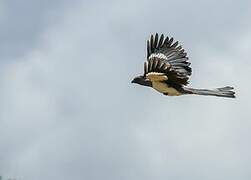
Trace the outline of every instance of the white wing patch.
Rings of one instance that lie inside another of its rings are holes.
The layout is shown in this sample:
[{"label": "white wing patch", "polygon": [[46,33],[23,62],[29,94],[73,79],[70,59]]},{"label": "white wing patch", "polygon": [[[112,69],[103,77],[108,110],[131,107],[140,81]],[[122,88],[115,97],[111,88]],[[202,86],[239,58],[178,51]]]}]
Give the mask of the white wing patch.
[{"label": "white wing patch", "polygon": [[154,81],[163,81],[168,80],[168,77],[163,73],[153,72],[149,72],[151,73],[147,73],[146,76],[149,80],[153,82]]},{"label": "white wing patch", "polygon": [[150,55],[149,58],[149,59],[154,58],[158,58],[167,60],[169,58],[167,56],[162,53],[154,53]]}]

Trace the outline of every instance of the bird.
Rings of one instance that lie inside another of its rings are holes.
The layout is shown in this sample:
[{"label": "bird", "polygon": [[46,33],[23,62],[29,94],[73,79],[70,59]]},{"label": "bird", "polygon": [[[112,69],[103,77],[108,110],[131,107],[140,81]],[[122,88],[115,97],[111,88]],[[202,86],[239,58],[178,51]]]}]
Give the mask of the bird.
[{"label": "bird", "polygon": [[173,37],[169,38],[168,36],[165,37],[163,33],[159,36],[157,32],[155,35],[151,34],[149,40],[147,40],[147,59],[144,63],[144,71],[143,75],[137,76],[130,82],[145,86],[150,87],[163,94],[167,96],[195,95],[202,95],[222,97],[231,98],[235,98],[235,93],[233,90],[234,88],[230,86],[226,86],[221,88],[209,89],[197,89],[186,86],[189,84],[189,77],[192,73],[192,69],[187,54],[178,41],[174,41]]}]

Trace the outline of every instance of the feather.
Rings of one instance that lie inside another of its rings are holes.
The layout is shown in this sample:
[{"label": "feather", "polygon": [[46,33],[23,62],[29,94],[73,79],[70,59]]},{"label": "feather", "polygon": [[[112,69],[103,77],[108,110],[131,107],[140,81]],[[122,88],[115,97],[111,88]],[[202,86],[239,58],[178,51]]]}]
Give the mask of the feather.
[{"label": "feather", "polygon": [[149,40],[147,40],[147,57],[149,57],[151,53]]},{"label": "feather", "polygon": [[167,45],[169,46],[167,47],[170,47],[174,39],[173,40],[173,36],[169,41]]},{"label": "feather", "polygon": [[153,45],[154,41],[153,35],[151,35],[150,45],[151,51],[152,54],[154,51]]},{"label": "feather", "polygon": [[158,33],[156,33],[154,40],[154,46],[152,47],[157,48],[158,38]]},{"label": "feather", "polygon": [[147,74],[148,72],[148,62],[144,62],[144,74]]},{"label": "feather", "polygon": [[168,44],[169,40],[169,39],[170,38],[166,37],[163,44],[164,45]]},{"label": "feather", "polygon": [[153,59],[153,63],[152,70],[155,71],[156,71],[157,61],[156,59]]},{"label": "feather", "polygon": [[149,61],[148,68],[148,72],[152,72],[152,61]]},{"label": "feather", "polygon": [[159,41],[158,47],[159,49],[162,45],[164,39],[164,35],[162,33]]},{"label": "feather", "polygon": [[171,47],[171,48],[175,48],[178,44],[178,41],[176,41]]},{"label": "feather", "polygon": [[172,63],[180,63],[185,62],[189,59],[185,58],[181,58],[177,59],[173,59],[169,61]]},{"label": "feather", "polygon": [[177,47],[176,50],[179,51],[183,48],[182,47],[181,45]]}]

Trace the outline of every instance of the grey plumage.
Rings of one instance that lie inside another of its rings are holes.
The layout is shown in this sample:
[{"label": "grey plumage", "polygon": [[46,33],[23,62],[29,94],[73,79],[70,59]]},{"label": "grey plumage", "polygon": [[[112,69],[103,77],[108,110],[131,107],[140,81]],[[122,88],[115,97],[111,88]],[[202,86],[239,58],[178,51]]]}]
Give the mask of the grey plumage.
[{"label": "grey plumage", "polygon": [[235,89],[232,87],[226,86],[226,87],[214,89],[215,90],[203,89],[197,89],[185,87],[182,88],[185,90],[185,93],[190,94],[204,95],[215,96],[224,97],[235,98],[235,92],[231,90]]}]

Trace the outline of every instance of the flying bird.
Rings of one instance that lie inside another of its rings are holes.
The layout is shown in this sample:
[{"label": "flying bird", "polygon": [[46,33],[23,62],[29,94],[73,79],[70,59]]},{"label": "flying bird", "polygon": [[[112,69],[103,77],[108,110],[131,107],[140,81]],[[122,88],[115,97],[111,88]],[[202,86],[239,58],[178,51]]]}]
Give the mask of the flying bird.
[{"label": "flying bird", "polygon": [[196,89],[187,87],[189,78],[191,76],[192,70],[190,66],[191,63],[188,60],[187,54],[183,48],[179,45],[178,41],[174,42],[174,38],[165,37],[162,33],[160,37],[157,32],[154,37],[152,34],[147,42],[147,59],[144,63],[144,74],[136,77],[132,81],[132,83],[136,83],[140,85],[151,87],[161,93],[165,95],[172,96],[177,96],[191,94],[202,95],[217,96],[222,97],[235,98],[233,87],[228,86],[220,88],[212,89]]}]

